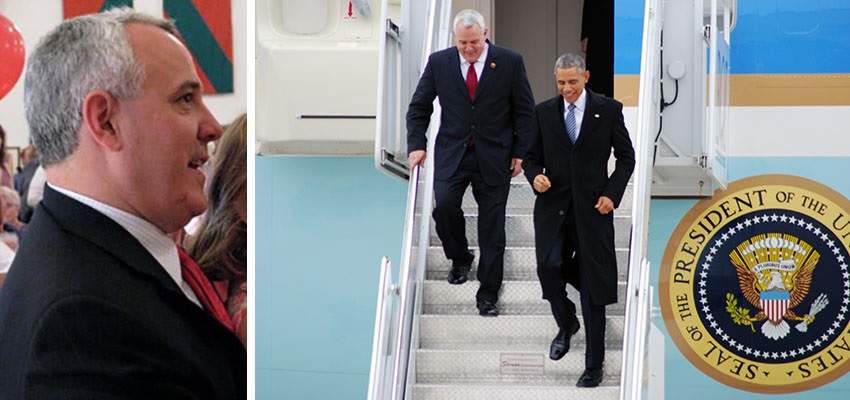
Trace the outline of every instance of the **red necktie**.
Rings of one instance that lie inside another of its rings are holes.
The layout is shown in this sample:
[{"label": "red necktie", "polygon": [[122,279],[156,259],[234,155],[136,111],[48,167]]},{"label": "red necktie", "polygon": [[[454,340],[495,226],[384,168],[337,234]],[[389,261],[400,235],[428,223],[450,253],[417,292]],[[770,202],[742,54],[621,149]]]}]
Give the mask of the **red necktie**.
[{"label": "red necktie", "polygon": [[[471,100],[473,99],[476,91],[478,82],[477,75],[476,71],[474,67],[474,63],[470,63],[467,73],[466,82],[467,89]],[[474,138],[471,138],[468,146],[471,148],[474,144]]]},{"label": "red necktie", "polygon": [[222,302],[215,290],[198,265],[185,251],[182,247],[177,246],[181,267],[182,277],[190,286],[206,310],[226,327],[232,331],[234,330],[233,323]]},{"label": "red necktie", "polygon": [[478,82],[477,75],[476,71],[474,67],[474,63],[470,63],[468,71],[467,70],[466,84],[470,98],[473,99],[476,91]]}]

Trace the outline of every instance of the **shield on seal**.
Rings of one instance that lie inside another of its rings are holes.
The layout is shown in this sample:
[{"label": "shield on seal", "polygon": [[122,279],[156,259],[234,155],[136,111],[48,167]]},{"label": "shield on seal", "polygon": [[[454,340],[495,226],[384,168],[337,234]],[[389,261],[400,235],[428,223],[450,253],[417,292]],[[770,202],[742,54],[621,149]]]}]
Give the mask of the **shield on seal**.
[{"label": "shield on seal", "polygon": [[771,322],[777,322],[781,321],[789,305],[790,298],[790,294],[788,291],[780,290],[769,290],[760,292],[760,307]]}]

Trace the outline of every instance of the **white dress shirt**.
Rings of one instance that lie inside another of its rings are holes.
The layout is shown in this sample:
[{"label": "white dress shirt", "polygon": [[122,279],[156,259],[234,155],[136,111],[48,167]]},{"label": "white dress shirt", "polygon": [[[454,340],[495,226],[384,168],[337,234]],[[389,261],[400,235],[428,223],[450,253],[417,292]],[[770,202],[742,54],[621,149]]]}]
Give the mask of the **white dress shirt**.
[{"label": "white dress shirt", "polygon": [[[574,104],[575,104],[574,115],[576,123],[576,139],[577,141],[580,135],[584,112],[586,108],[586,90],[582,90],[582,92]],[[568,107],[570,103],[568,103],[564,98],[564,111],[562,120],[566,120],[567,115],[569,111]]]},{"label": "white dress shirt", "polygon": [[[489,48],[489,44],[485,43],[484,50],[475,63],[474,66],[476,73],[477,80],[480,81],[488,53]],[[458,51],[461,62],[461,73],[464,81],[466,81],[468,69],[470,64],[463,56],[463,54]]]},{"label": "white dress shirt", "polygon": [[176,245],[170,236],[148,221],[136,216],[83,195],[48,183],[50,187],[65,195],[91,207],[119,224],[141,243],[144,248],[154,257],[190,300],[198,306],[202,307],[196,295],[190,285],[183,280],[179,258]]}]

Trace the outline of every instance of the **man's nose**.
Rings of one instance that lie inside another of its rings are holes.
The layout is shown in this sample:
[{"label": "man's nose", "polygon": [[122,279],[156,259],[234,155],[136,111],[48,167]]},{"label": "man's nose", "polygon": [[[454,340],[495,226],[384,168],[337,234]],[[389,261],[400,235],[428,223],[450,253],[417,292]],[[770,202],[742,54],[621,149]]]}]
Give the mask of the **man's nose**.
[{"label": "man's nose", "polygon": [[202,120],[199,126],[198,133],[199,139],[205,143],[214,141],[221,137],[223,133],[223,129],[206,106],[203,106],[204,110]]}]

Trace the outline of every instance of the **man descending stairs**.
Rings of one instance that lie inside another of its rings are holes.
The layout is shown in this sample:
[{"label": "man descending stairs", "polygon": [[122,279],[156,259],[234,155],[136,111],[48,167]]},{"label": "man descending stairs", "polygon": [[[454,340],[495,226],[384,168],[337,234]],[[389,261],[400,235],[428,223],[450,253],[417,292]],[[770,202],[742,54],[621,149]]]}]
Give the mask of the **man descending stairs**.
[{"label": "man descending stairs", "polygon": [[[429,400],[462,399],[466,400],[525,399],[539,400],[580,398],[585,399],[618,399],[622,356],[628,250],[631,220],[632,188],[628,187],[620,206],[614,213],[619,285],[619,303],[607,306],[606,353],[602,384],[595,389],[577,388],[575,384],[585,367],[585,345],[584,328],[572,337],[570,351],[559,361],[549,360],[549,346],[558,328],[553,319],[548,302],[541,298],[541,289],[537,278],[532,214],[535,194],[522,176],[512,180],[507,209],[506,228],[507,240],[503,286],[499,297],[500,315],[496,318],[479,316],[475,301],[477,287],[475,264],[469,275],[471,280],[461,285],[450,285],[446,280],[452,264],[444,255],[433,227],[427,257],[427,271],[422,293],[422,313],[419,323],[418,346],[411,355],[411,388],[407,398]],[[464,201],[467,236],[477,257],[477,211],[471,193],[467,191]],[[567,288],[569,298],[577,302],[579,293],[571,286]]]}]

